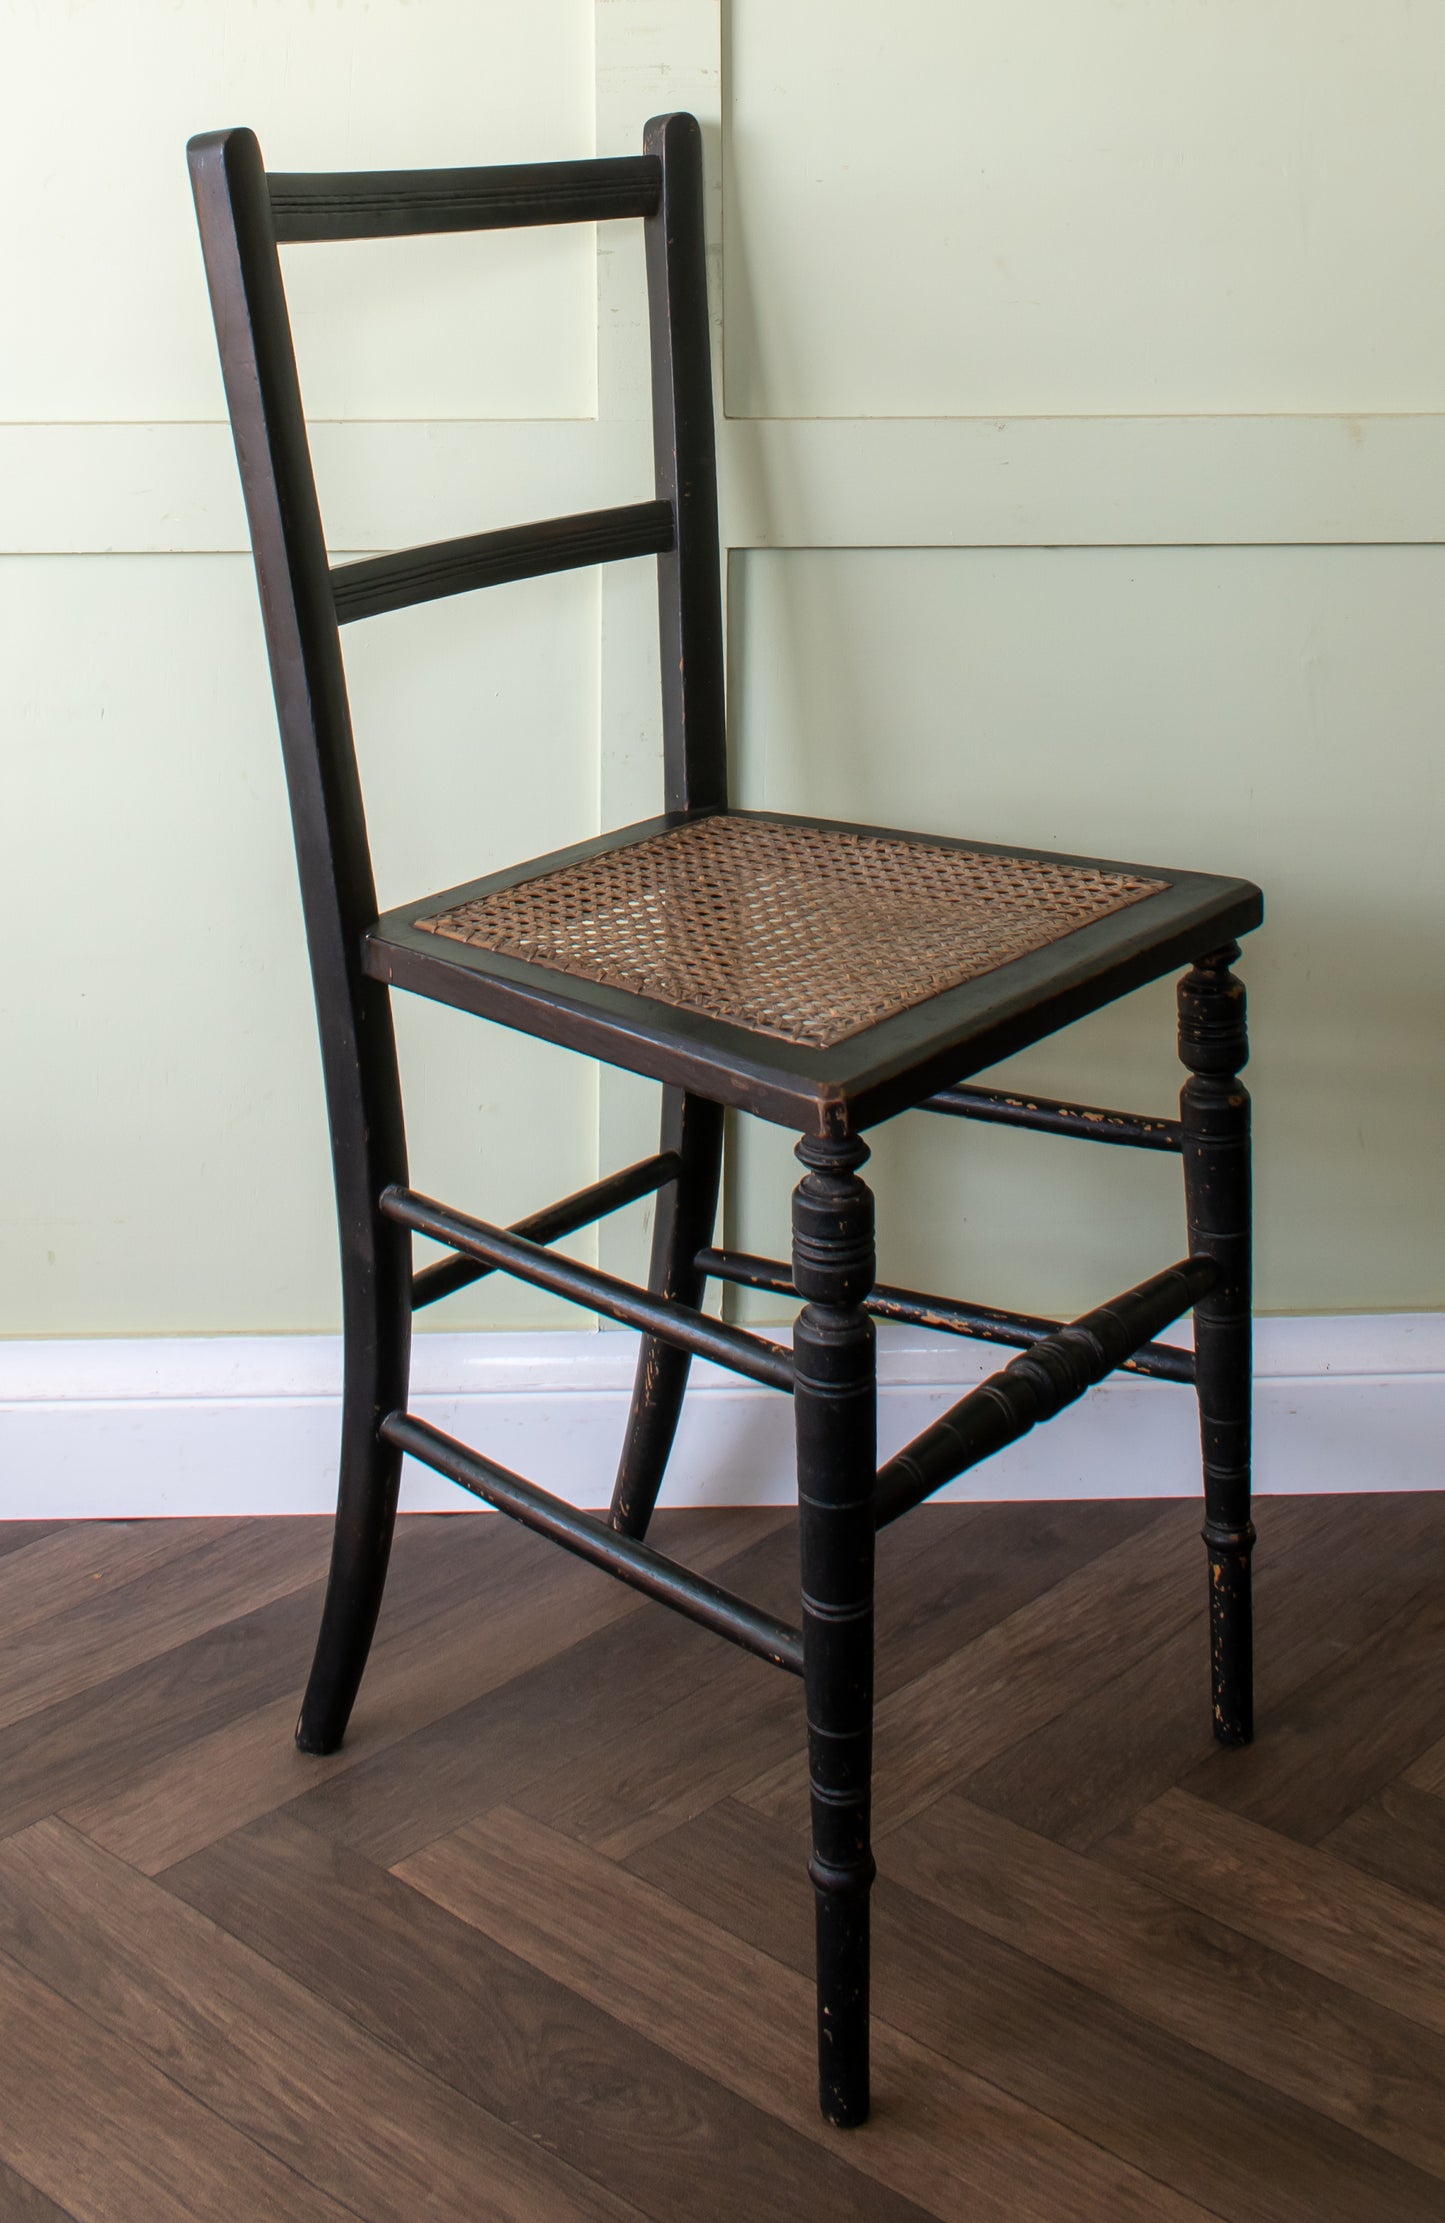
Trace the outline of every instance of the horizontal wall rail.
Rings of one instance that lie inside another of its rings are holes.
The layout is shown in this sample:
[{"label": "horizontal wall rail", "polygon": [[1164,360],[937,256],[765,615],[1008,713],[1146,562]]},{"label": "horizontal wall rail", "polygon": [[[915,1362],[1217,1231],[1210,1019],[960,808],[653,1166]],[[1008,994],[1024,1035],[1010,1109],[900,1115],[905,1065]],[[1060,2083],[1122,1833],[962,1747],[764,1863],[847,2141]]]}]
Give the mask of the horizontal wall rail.
[{"label": "horizontal wall rail", "polygon": [[1166,1325],[1186,1311],[1214,1285],[1219,1271],[1213,1259],[1198,1257],[1185,1260],[1045,1338],[962,1399],[879,1471],[875,1500],[876,1519],[880,1528],[913,1508],[959,1474],[1007,1446],[1081,1396]]},{"label": "horizontal wall rail", "polygon": [[626,1537],[412,1416],[396,1412],[383,1421],[381,1433],[394,1445],[528,1527],[757,1656],[800,1676],[803,1670],[802,1633],[641,1543]]},{"label": "horizontal wall rail", "polygon": [[675,539],[671,504],[655,500],[463,537],[334,567],[329,574],[337,620],[343,624],[460,593],[603,562],[629,559],[669,552]]},{"label": "horizontal wall rail", "polygon": [[268,174],[270,201],[277,239],[283,244],[542,225],[650,216],[658,209],[661,187],[661,159],[645,155],[571,162],[412,171]]},{"label": "horizontal wall rail", "polygon": [[[554,1242],[663,1187],[677,1176],[681,1163],[676,1153],[665,1152],[641,1161],[514,1223],[506,1232],[541,1245]],[[415,1311],[492,1274],[497,1268],[474,1258],[456,1256],[427,1265],[412,1277],[412,1307]]]},{"label": "horizontal wall rail", "polygon": [[[947,1334],[1026,1349],[1058,1332],[1058,1321],[877,1284],[863,1308],[875,1317],[909,1323]],[[742,1286],[762,1288],[795,1298],[790,1269],[782,1262],[734,1251],[705,1248],[697,1254],[696,1265],[711,1277]],[[1194,1379],[1194,1359],[1190,1351],[1150,1341],[1123,1362],[1124,1369],[1151,1378],[1191,1385]]]},{"label": "horizontal wall rail", "polygon": [[482,1262],[590,1309],[644,1330],[665,1341],[768,1385],[791,1393],[794,1384],[792,1354],[770,1341],[711,1319],[689,1307],[638,1289],[633,1285],[560,1257],[506,1230],[473,1219],[394,1184],[381,1191],[380,1208],[387,1217]]},{"label": "horizontal wall rail", "polygon": [[961,1085],[937,1092],[917,1108],[956,1117],[1078,1137],[1108,1144],[1178,1153],[1182,1150],[1182,1132],[1178,1121],[1075,1105],[1043,1097],[1023,1096]]}]

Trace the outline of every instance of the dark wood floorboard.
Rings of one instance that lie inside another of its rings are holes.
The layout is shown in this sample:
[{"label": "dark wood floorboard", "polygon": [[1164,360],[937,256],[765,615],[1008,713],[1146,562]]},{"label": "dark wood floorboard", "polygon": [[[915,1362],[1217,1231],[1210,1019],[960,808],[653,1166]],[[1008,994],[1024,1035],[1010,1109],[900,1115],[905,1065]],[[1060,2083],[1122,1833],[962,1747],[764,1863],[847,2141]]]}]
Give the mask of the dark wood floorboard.
[{"label": "dark wood floorboard", "polygon": [[954,1793],[915,1818],[889,1844],[889,1866],[910,1887],[1077,1980],[1143,2021],[1213,2054],[1445,2180],[1445,2041],[1219,1920],[1200,1916],[1155,1886],[1072,1852],[976,1808]]},{"label": "dark wood floorboard", "polygon": [[237,2223],[238,2217],[276,2217],[283,2223],[341,2223],[351,2212],[242,2134],[41,1981],[0,1953],[0,2042],[4,2055],[0,2087],[0,2147],[17,2173],[82,2223]]},{"label": "dark wood floorboard", "polygon": [[[83,1827],[99,1828],[114,1807],[154,1812],[155,1825],[173,1829],[180,1811],[217,1786],[217,1770],[204,1764],[203,1739],[229,1739],[259,1711],[275,1705],[284,1724],[292,1716],[314,1643],[324,1583],[319,1579],[250,1612],[242,1609],[192,1638],[0,1730],[0,1836],[74,1805]],[[484,1569],[505,1556],[505,1537],[485,1551],[475,1522],[421,1518],[402,1524],[393,1558],[377,1649],[400,1626],[430,1618],[440,1605],[479,1595]],[[68,1532],[87,1554],[96,1539],[129,1524],[74,1524]],[[324,1545],[329,1522],[274,1522],[284,1541],[310,1528]],[[166,1801],[164,1764],[182,1752],[180,1794]],[[348,1750],[364,1742],[371,1693]],[[300,1769],[289,1779],[293,1790],[308,1778]],[[282,1753],[292,1751],[288,1732],[278,1740]]]},{"label": "dark wood floorboard", "polygon": [[[313,1785],[346,1773],[405,1736],[571,1647],[594,1631],[646,1612],[642,1598],[509,1523],[492,1535],[492,1523],[433,1517],[422,1553],[431,1574],[412,1575],[398,1600],[388,1595],[367,1675],[344,1750],[322,1761],[301,1759],[291,1743],[296,1707],[295,1678],[281,1699],[228,1719],[198,1749],[173,1751],[98,1806],[67,1809],[69,1819],[119,1855],[152,1874]],[[708,1572],[735,1553],[747,1521],[733,1511],[702,1514],[686,1530],[691,1561]]]},{"label": "dark wood floorboard", "polygon": [[[1270,1507],[1256,1561],[1258,1758],[1252,1764],[1277,1788],[1282,1780],[1275,1758],[1291,1717],[1285,1703],[1304,1684],[1340,1664],[1398,1612],[1413,1604],[1434,1579],[1439,1516],[1432,1498],[1419,1493],[1332,1501],[1325,1521],[1309,1499],[1286,1500]],[[966,1782],[969,1799],[1082,1851],[1195,1767],[1209,1768],[1221,1783],[1244,1772],[1216,1766],[1210,1725],[1197,1703],[1201,1679],[1207,1672],[1207,1629],[1197,1613],[1181,1624],[1172,1637],[1118,1674],[1101,1690],[1091,1689],[1031,1736],[1021,1738]]]},{"label": "dark wood floorboard", "polygon": [[660,2223],[676,2218],[681,2185],[693,2223],[727,2223],[771,2212],[807,2215],[817,2201],[841,2223],[900,2223],[926,2212],[859,2179],[842,2156],[825,2152],[578,1994],[515,1956],[360,1854],[280,1815],[261,1819],[165,1873],[165,1885],[365,2030],[582,2171],[597,2176]]},{"label": "dark wood floorboard", "polygon": [[[296,1755],[290,1734],[320,1605],[327,1523],[0,1524],[0,2223],[413,2223],[413,2218],[820,2223],[1205,2223],[1441,2223],[1445,2212],[1445,1863],[1445,1497],[1296,1500],[1260,1507],[1259,1742],[1225,1754],[1209,1738],[1196,1503],[929,1508],[880,1543],[875,2119],[859,2134],[830,2133],[816,2116],[801,1699],[798,1687],[496,1519],[404,1520],[371,1670],[345,1751],[323,1762]],[[782,1514],[668,1515],[662,1545],[795,1619],[796,1534]]]},{"label": "dark wood floorboard", "polygon": [[[191,1532],[148,1563],[134,1543],[145,1531],[139,1523],[122,1536],[127,1558],[120,1581],[108,1584],[100,1574],[81,1585],[81,1594],[39,1622],[0,1629],[0,1724],[6,1726],[180,1644],[225,1620],[315,1581],[325,1569],[328,1549],[322,1524],[218,1522],[207,1536],[204,1523],[175,1524]],[[0,1563],[0,1585],[22,1579],[31,1556],[52,1554],[53,1538]],[[90,1547],[84,1528],[71,1532]],[[129,1562],[137,1556],[143,1564],[133,1573]]]},{"label": "dark wood floorboard", "polygon": [[1445,1913],[1445,1801],[1419,1790],[1403,1778],[1386,1787],[1320,1840],[1322,1847],[1338,1853],[1356,1868],[1393,1884],[1428,1905]]},{"label": "dark wood floorboard", "polygon": [[1445,2035],[1445,1915],[1389,1883],[1362,1873],[1338,1855],[1296,1841],[1176,1789],[1141,1811],[1098,1848],[1103,1857],[1163,1888],[1173,1898],[1404,2016]]},{"label": "dark wood floorboard", "polygon": [[1431,1744],[1405,1772],[1403,1780],[1413,1787],[1424,1791],[1438,1798],[1445,1797],[1445,1738]]},{"label": "dark wood floorboard", "polygon": [[[0,1520],[0,1558],[23,1548],[45,1536],[69,1525],[59,1521],[44,1521]],[[106,1528],[119,1527],[120,1523],[106,1523]]]},{"label": "dark wood floorboard", "polygon": [[[412,1857],[397,1870],[404,1881],[686,2060],[726,2080],[733,2090],[822,2144],[837,2143],[817,2117],[810,1981],[577,1841],[513,1811],[497,1808]],[[975,2223],[1044,2223],[1069,2210],[1123,2217],[1199,2218],[1200,2210],[986,2081],[959,2069],[912,2036],[880,2023],[873,2035],[879,2102],[866,2133],[848,2143],[852,2167],[942,2215]]]},{"label": "dark wood floorboard", "polygon": [[[1429,1571],[1435,1578],[1427,1589],[1351,1650],[1284,1699],[1253,1747],[1238,1756],[1213,1748],[1183,1780],[1201,1796],[1310,1843],[1323,1837],[1401,1773],[1438,1739],[1445,1714],[1445,1586],[1438,1580],[1438,1553]],[[1243,1764],[1234,1768],[1220,1764],[1235,1757]]]},{"label": "dark wood floorboard", "polygon": [[[754,1733],[761,1739],[782,1714],[785,1744],[797,1741],[797,1697],[776,1673],[671,1614],[653,1614],[641,1649],[629,1616],[594,1629],[578,1623],[575,1640],[532,1665],[515,1655],[508,1680],[303,1794],[290,1810],[308,1824],[355,1846],[386,1867],[492,1804],[513,1803],[533,1784],[558,1781],[579,1793],[595,1785],[603,1798],[624,1804],[633,1770],[646,1771],[666,1732],[656,1726],[676,1706],[718,1708],[742,1685],[758,1714]],[[698,1551],[699,1527],[682,1527],[677,1549],[688,1561],[788,1618],[796,1620],[798,1575],[792,1528],[760,1534],[757,1516],[736,1537],[720,1527],[712,1551]],[[546,1547],[524,1538],[533,1566]],[[659,1520],[653,1536],[666,1549],[667,1525]],[[608,1601],[634,1598],[606,1583]],[[702,1721],[695,1719],[694,1747],[704,1742]],[[598,1578],[582,1570],[594,1599]],[[662,1786],[676,1798],[680,1784]]]},{"label": "dark wood floorboard", "polygon": [[103,2030],[261,2148],[357,2213],[407,2223],[428,2210],[461,2215],[484,2184],[490,2213],[499,2219],[530,2219],[547,2207],[559,2219],[625,2218],[636,2210],[501,2125],[490,2112],[410,2063],[179,1899],[56,1820],[48,1820],[0,1846],[0,1949]]},{"label": "dark wood floorboard", "polygon": [[[1239,2223],[1358,2223],[1373,2210],[1410,2223],[1433,2223],[1442,2211],[1439,2183],[1256,2079],[1141,2021],[1083,1985],[899,1884],[885,1866],[875,1890],[875,2012],[1145,2171],[1171,2182],[1213,2213]],[[806,1975],[813,1951],[811,1907],[794,1887],[801,1847],[791,1830],[735,1802],[726,1802],[631,1857],[628,1868]]]},{"label": "dark wood floorboard", "polygon": [[6,2223],[74,2223],[74,2211],[65,2209],[5,2165],[0,2163],[0,2216],[6,2217]]}]

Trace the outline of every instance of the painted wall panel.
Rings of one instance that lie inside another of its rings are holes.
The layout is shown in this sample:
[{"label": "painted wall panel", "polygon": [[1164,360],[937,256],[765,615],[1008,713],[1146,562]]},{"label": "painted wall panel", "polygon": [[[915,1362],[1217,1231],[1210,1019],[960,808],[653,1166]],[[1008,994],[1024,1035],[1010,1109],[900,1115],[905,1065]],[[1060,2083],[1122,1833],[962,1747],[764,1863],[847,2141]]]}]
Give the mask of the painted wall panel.
[{"label": "painted wall panel", "polygon": [[[285,797],[250,567],[245,558],[11,558],[0,564],[0,665],[7,686],[7,806],[0,818],[0,869],[13,945],[0,985],[7,1079],[0,1101],[6,1181],[0,1188],[0,1334],[248,1331],[335,1326],[337,1287],[325,1119]],[[358,731],[384,900],[404,901],[595,825],[596,587],[585,573],[381,620],[349,636]],[[595,1077],[583,1062],[399,996],[398,1025],[412,1101],[413,1171],[419,1186],[492,1214],[520,1213],[592,1178],[596,1140]],[[546,1323],[565,1314],[540,1295],[498,1281],[438,1308],[437,1321]]]},{"label": "painted wall panel", "polygon": [[737,415],[858,416],[1437,410],[1445,399],[1445,296],[1435,278],[1445,254],[1445,15],[1402,0],[983,0],[729,0],[726,251],[728,408]]},{"label": "painted wall panel", "polygon": [[[1441,1302],[1445,1196],[1433,1163],[1445,1080],[1440,734],[1445,718],[1445,549],[1182,549],[752,552],[732,559],[732,719],[739,791],[749,804],[1255,877],[1266,891],[1267,923],[1244,952],[1256,1030],[1261,1305],[1272,1310],[1413,1309]],[[887,1275],[1043,1310],[1072,1309],[1123,1287],[1183,1247],[1176,1172],[1169,1164],[914,1116],[879,1140],[881,1223],[890,1230]],[[1149,991],[1014,1064],[1039,1090],[1167,1113],[1178,1091],[1170,991]],[[739,1140],[739,1234],[763,1250],[786,1228],[787,1154],[745,1127]]]},{"label": "painted wall panel", "polygon": [[[303,8],[292,0],[82,1],[66,6],[0,0],[0,179],[10,216],[0,247],[0,286],[15,315],[0,349],[0,419],[141,420],[224,417],[184,160],[185,140],[198,130],[250,124],[274,168],[334,168],[501,162],[592,153],[592,11],[586,0],[427,0],[333,0]],[[594,407],[595,246],[589,229],[285,250],[307,406],[318,417],[586,416]]]},{"label": "painted wall panel", "polygon": [[[8,1051],[0,1196],[0,1333],[26,1336],[334,1328],[337,1299],[324,1121],[280,769],[249,566],[241,526],[180,148],[198,125],[249,119],[276,164],[489,161],[633,149],[649,112],[691,106],[704,121],[715,288],[733,423],[722,422],[735,747],[743,800],[1254,873],[1271,915],[1246,964],[1256,1014],[1264,1305],[1313,1313],[1441,1304],[1439,786],[1445,563],[1438,541],[1440,415],[1311,415],[1445,409],[1445,163],[1438,130],[1445,36],[1438,10],[1331,0],[899,0],[885,15],[857,0],[429,0],[1,2],[0,155],[13,222],[0,243],[7,330],[0,356],[0,692],[11,764],[0,841],[14,948],[0,991]],[[648,485],[641,260],[635,235],[611,228],[288,254],[324,507],[338,553],[639,497]],[[345,635],[384,901],[445,884],[655,807],[658,727],[653,584],[640,564],[435,606]],[[1059,1312],[1119,1288],[1181,1245],[1173,1166],[913,1118],[877,1142],[887,1273]],[[399,998],[417,1183],[489,1214],[517,1213],[651,1146],[649,1086]],[[1164,988],[1024,1062],[1034,1086],[1167,1109],[1178,1085]],[[728,1181],[734,1230],[761,1249],[785,1239],[789,1138],[739,1122]],[[455,1300],[438,1325],[578,1318],[500,1283]],[[642,1260],[644,1209],[602,1238],[616,1268]]]}]

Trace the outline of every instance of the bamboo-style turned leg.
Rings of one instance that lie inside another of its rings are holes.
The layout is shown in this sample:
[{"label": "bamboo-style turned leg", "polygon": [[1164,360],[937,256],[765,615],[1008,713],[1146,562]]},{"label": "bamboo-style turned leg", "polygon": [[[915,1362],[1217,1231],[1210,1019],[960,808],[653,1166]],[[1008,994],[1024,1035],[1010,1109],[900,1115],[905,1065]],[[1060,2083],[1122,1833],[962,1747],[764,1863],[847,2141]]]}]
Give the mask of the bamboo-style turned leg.
[{"label": "bamboo-style turned leg", "polygon": [[861,1141],[803,1140],[796,1153],[806,1169],[793,1200],[793,1270],[796,1289],[806,1301],[793,1330],[804,1648],[813,1843],[810,1873],[815,1890],[820,2094],[824,2118],[842,2128],[865,2122],[869,2107],[869,1894],[875,1870],[870,1845],[876,1434],[874,1326],[860,1307],[874,1280],[873,1202],[856,1170],[869,1156]]},{"label": "bamboo-style turned leg", "polygon": [[1245,988],[1228,968],[1240,952],[1233,943],[1199,960],[1179,986],[1179,1056],[1191,1072],[1180,1097],[1190,1252],[1216,1260],[1221,1279],[1194,1307],[1197,1394],[1200,1414],[1209,1574],[1213,1717],[1215,1736],[1225,1745],[1245,1745],[1253,1736],[1251,1562],[1255,1533],[1251,1520],[1251,1267],[1250,1098],[1238,1076],[1248,1057]]}]

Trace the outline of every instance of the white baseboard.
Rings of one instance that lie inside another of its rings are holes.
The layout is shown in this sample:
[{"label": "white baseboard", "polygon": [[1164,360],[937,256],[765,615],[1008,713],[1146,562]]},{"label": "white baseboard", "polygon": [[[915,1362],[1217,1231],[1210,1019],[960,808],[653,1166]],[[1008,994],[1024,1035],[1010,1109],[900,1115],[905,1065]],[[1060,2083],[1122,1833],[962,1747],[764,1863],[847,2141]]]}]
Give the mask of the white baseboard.
[{"label": "white baseboard", "polygon": [[[0,1343],[0,1518],[68,1518],[328,1512],[332,1508],[339,1413],[340,1339],[310,1336]],[[1257,1487],[1263,1494],[1445,1487],[1445,1314],[1265,1319],[1257,1328]],[[631,1382],[636,1339],[628,1333],[419,1334],[413,1372],[413,1410],[535,1481],[585,1507],[607,1503]],[[1193,1396],[1185,1388],[1118,1375],[1066,1414],[974,1471],[942,1496],[1020,1500],[1190,1495],[1199,1488]],[[767,1505],[793,1498],[791,1420],[787,1398],[697,1364],[665,1496],[670,1505]],[[906,1329],[880,1333],[880,1452],[888,1455],[1009,1354]],[[473,1500],[409,1462],[402,1501],[407,1510],[463,1509]]]}]

